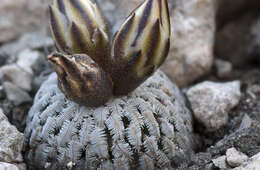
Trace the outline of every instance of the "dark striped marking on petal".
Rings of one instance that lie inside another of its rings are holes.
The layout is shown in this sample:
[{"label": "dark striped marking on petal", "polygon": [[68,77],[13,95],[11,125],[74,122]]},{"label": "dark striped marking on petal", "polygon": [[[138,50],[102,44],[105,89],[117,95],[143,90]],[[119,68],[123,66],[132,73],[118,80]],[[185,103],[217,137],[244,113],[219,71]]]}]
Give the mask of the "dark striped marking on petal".
[{"label": "dark striped marking on petal", "polygon": [[149,36],[148,35],[149,39],[148,38],[147,43],[149,43],[148,47],[147,47],[149,51],[148,51],[147,55],[147,59],[145,65],[146,66],[153,64],[154,64],[156,63],[153,63],[153,59],[160,56],[155,56],[156,52],[160,46],[160,35],[161,37],[160,30],[160,22],[158,18],[150,31]]},{"label": "dark striped marking on petal", "polygon": [[63,1],[64,0],[57,0],[58,2],[58,7],[59,11],[65,15],[66,15],[65,7]]},{"label": "dark striped marking on petal", "polygon": [[170,18],[169,11],[168,4],[167,0],[163,0],[165,5],[166,10],[165,8],[166,11],[168,24],[168,29],[170,32],[171,33],[170,29],[171,31],[170,22]]},{"label": "dark striped marking on petal", "polygon": [[156,66],[152,65],[150,65],[145,68],[144,69],[144,75],[142,75],[142,78],[146,78],[153,74],[156,69]]},{"label": "dark striped marking on petal", "polygon": [[159,16],[160,20],[159,18],[161,25],[163,25],[162,18],[162,0],[157,0],[159,5]]},{"label": "dark striped marking on petal", "polygon": [[56,44],[60,52],[61,51],[69,53],[68,50],[68,46],[67,48],[66,42],[64,38],[61,34],[61,30],[60,25],[57,21],[56,15],[54,15],[54,12],[51,6],[49,6],[50,18],[51,29],[54,35],[55,41],[56,39]]},{"label": "dark striped marking on petal", "polygon": [[134,70],[134,67],[138,62],[142,56],[142,51],[140,50],[136,52],[135,52],[130,56],[128,61],[127,64],[126,68],[127,70],[132,71],[133,68]]},{"label": "dark striped marking on petal", "polygon": [[80,3],[79,0],[69,0],[71,4],[76,10],[79,14],[84,20],[86,24],[87,28],[88,31],[90,35],[90,39],[94,38],[92,37],[94,32],[94,28],[93,23],[90,17],[89,16],[87,11],[82,7],[84,5]]},{"label": "dark striped marking on petal", "polygon": [[93,35],[94,39],[95,48],[96,47],[101,46],[102,47],[107,44],[106,40],[99,28],[96,28]]},{"label": "dark striped marking on petal", "polygon": [[55,54],[59,59],[61,63],[61,67],[65,69],[64,70],[68,73],[66,74],[70,74],[70,76],[71,76],[75,79],[79,80],[79,83],[83,81],[80,80],[82,80],[80,74],[77,73],[81,73],[80,72],[77,67],[76,64],[66,57],[70,57],[69,56],[65,56],[61,54]]},{"label": "dark striped marking on petal", "polygon": [[169,52],[170,46],[170,39],[169,37],[165,46],[162,51],[163,51],[163,53],[161,59],[158,64],[158,67],[161,66],[167,57]]},{"label": "dark striped marking on petal", "polygon": [[143,31],[147,24],[148,19],[151,14],[151,10],[153,2],[153,0],[149,0],[143,12],[143,14],[138,25],[138,29],[136,37],[135,37],[134,41],[131,46],[135,46],[138,39]]},{"label": "dark striped marking on petal", "polygon": [[[58,84],[59,88],[63,90],[67,90],[71,91],[72,87],[70,85],[67,81],[67,75],[65,71],[64,72],[58,75],[59,81],[58,80],[59,83]],[[65,92],[66,98],[67,96]]]},{"label": "dark striped marking on petal", "polygon": [[71,29],[70,29],[72,40],[73,38],[72,45],[73,52],[78,53],[87,53],[86,44],[86,42],[84,42],[83,35],[83,34],[79,28],[75,23],[76,22],[72,22]]},{"label": "dark striped marking on petal", "polygon": [[104,36],[102,32],[101,32],[99,28],[96,28],[95,32],[93,37],[95,41],[93,49],[94,48],[95,50],[93,52],[93,56],[92,56],[89,54],[90,57],[97,63],[106,71],[108,70],[107,65],[109,65],[108,57],[109,55],[110,50],[109,49],[109,45],[108,41]]},{"label": "dark striped marking on petal", "polygon": [[124,24],[120,31],[119,30],[116,36],[115,35],[114,46],[114,54],[116,58],[116,60],[120,60],[122,56],[124,48],[124,41],[125,41],[129,40],[126,38],[130,33],[130,31],[132,27],[135,17],[135,14],[133,14],[129,20]]}]

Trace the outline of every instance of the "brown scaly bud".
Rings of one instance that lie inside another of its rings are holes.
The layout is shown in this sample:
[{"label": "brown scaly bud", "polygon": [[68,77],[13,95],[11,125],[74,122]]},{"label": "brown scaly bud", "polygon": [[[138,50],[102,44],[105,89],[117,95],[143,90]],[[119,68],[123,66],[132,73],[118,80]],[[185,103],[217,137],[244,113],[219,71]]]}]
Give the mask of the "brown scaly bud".
[{"label": "brown scaly bud", "polygon": [[103,104],[108,101],[112,94],[113,85],[109,75],[101,68],[88,56],[84,54],[65,55],[58,53],[54,53],[50,55],[49,54],[48,59],[55,69],[58,75],[58,81],[59,87],[68,99],[72,100],[80,104],[91,107],[95,107]]},{"label": "brown scaly bud", "polygon": [[50,8],[50,25],[51,31],[59,51],[66,54],[79,54],[83,53],[88,55],[104,69],[108,67],[108,63],[107,59],[109,56],[109,39],[105,22],[104,22],[103,18],[96,5],[89,0],[54,0],[53,4]]},{"label": "brown scaly bud", "polygon": [[131,14],[126,20],[119,30],[115,37],[113,42],[111,56],[116,64],[114,67],[115,68],[111,76],[114,82],[114,94],[119,95],[123,95],[128,93],[136,88],[157,70],[157,69],[163,62],[167,56],[169,49],[170,27],[169,15],[167,3],[167,0],[147,0],[134,11]]}]

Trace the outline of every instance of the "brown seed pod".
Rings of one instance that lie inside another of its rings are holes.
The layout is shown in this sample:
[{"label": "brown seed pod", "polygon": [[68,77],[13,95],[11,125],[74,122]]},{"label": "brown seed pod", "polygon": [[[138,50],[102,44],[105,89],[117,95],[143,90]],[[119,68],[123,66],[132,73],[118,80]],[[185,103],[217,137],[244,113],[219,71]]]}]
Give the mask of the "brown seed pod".
[{"label": "brown seed pod", "polygon": [[59,87],[68,99],[72,100],[80,104],[92,107],[95,107],[103,104],[108,101],[112,94],[113,84],[112,86],[112,81],[109,75],[93,61],[90,57],[85,54],[65,55],[58,53],[54,53],[50,55],[49,54],[48,59],[55,69],[58,75],[58,79]]},{"label": "brown seed pod", "polygon": [[[66,95],[70,99],[87,106],[92,105],[104,104],[112,94],[112,90],[114,95],[125,95],[134,90],[157,70],[166,58],[169,50],[170,24],[167,0],[146,0],[137,8],[130,15],[123,24],[115,36],[110,50],[108,33],[105,22],[96,5],[89,0],[54,0],[53,4],[50,8],[50,17],[51,31],[57,46],[58,50],[67,55],[57,54],[50,55],[49,59],[54,66],[59,77],[59,82],[61,89]],[[90,66],[93,65],[93,62],[97,62],[95,72],[91,72]],[[90,79],[85,79],[79,78],[84,74],[88,75],[91,73]],[[64,82],[64,74],[70,78]],[[88,58],[83,61],[78,58]],[[83,57],[81,53],[89,55]],[[69,65],[64,62],[68,61]],[[95,80],[91,80],[94,76]]]}]

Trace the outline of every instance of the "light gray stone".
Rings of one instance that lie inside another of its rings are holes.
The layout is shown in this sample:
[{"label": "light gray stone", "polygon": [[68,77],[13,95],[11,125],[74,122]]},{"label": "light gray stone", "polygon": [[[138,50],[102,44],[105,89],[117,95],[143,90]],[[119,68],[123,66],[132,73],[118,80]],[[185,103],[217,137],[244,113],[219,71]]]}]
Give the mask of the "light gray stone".
[{"label": "light gray stone", "polygon": [[8,163],[2,162],[0,162],[0,170],[19,170],[19,169],[16,165]]},{"label": "light gray stone", "polygon": [[[215,29],[215,8],[216,10],[215,0],[192,0],[188,1],[178,0],[173,1],[168,1],[171,20],[171,29],[172,33],[170,51],[168,56],[168,60],[164,64],[163,69],[172,80],[179,85],[186,85],[207,73],[211,68],[213,61],[213,49]],[[135,7],[144,1],[142,0],[96,0],[112,27],[112,31],[113,33],[118,30],[123,21]]]},{"label": "light gray stone", "polygon": [[195,118],[200,122],[206,127],[208,131],[213,131],[218,129],[226,124],[228,120],[228,112],[239,103],[241,95],[240,86],[240,82],[236,81],[225,83],[216,83],[207,81],[196,85],[190,88],[186,93],[189,100],[191,104]]},{"label": "light gray stone", "polygon": [[224,156],[226,155],[222,156],[212,160],[213,164],[217,167],[221,169],[225,169],[229,167],[228,166],[226,160],[226,156]]},{"label": "light gray stone", "polygon": [[48,21],[46,13],[47,6],[50,1],[50,0],[46,1],[46,0],[42,1],[36,0],[18,0],[20,1],[14,0],[1,0],[0,11],[0,31],[1,35],[0,38],[0,42],[6,42],[15,39],[25,32],[29,32],[37,30],[47,31],[46,30],[48,27]]},{"label": "light gray stone", "polygon": [[15,64],[10,64],[12,65],[6,65],[0,68],[0,78],[4,81],[8,81],[19,87],[24,90],[29,91],[30,91],[32,87],[31,88],[32,78],[32,74],[28,72],[27,72],[22,68]]},{"label": "light gray stone", "polygon": [[237,167],[239,166],[243,163],[248,160],[248,156],[243,153],[236,150],[236,148],[232,147],[234,148],[231,148],[226,151],[227,163],[232,167]]},{"label": "light gray stone", "polygon": [[19,105],[24,103],[31,102],[32,100],[32,99],[28,93],[17,86],[9,82],[4,82],[3,86],[7,97],[8,99],[9,100],[14,103],[14,105],[18,106]]},{"label": "light gray stone", "polygon": [[260,153],[257,154],[252,157],[246,162],[240,166],[236,168],[232,169],[235,170],[256,170],[260,169]]},{"label": "light gray stone", "polygon": [[44,49],[54,46],[54,43],[51,37],[49,37],[44,34],[40,32],[29,32],[31,33],[26,33],[22,35],[19,39],[13,42],[5,44],[4,45],[0,47],[0,55],[2,56],[6,56],[10,57],[8,59],[9,63],[11,59],[11,62],[15,61],[18,54],[24,50],[27,49],[35,50]]},{"label": "light gray stone", "polygon": [[37,65],[38,61],[39,61],[41,56],[40,52],[34,50],[26,49],[24,50],[20,53],[19,52],[18,58],[17,65],[22,68],[29,73],[33,74],[33,72],[32,67],[36,65]]},{"label": "light gray stone", "polygon": [[224,78],[229,76],[232,70],[232,66],[233,67],[231,62],[219,59],[216,59],[215,61],[215,65],[217,73],[217,76],[220,78]]},{"label": "light gray stone", "polygon": [[22,148],[23,144],[23,134],[18,131],[15,126],[11,125],[8,121],[7,118],[2,111],[1,109],[0,111],[0,161],[7,162],[14,162],[18,163],[23,161],[23,159],[21,153]]},{"label": "light gray stone", "polygon": [[172,30],[171,43],[170,51],[168,56],[168,60],[164,63],[163,67],[163,71],[176,83],[181,86],[185,86],[199,78],[204,75],[210,71],[213,63],[213,51],[215,28],[215,15],[216,5],[214,0],[191,0],[189,1],[178,0],[174,1],[167,1],[172,4],[170,9]]}]

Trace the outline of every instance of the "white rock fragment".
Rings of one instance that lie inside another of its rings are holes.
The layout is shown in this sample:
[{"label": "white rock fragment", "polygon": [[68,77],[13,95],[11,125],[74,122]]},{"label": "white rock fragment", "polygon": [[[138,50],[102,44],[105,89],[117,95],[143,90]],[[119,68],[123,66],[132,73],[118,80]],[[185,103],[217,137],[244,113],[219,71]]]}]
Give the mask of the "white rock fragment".
[{"label": "white rock fragment", "polygon": [[212,160],[213,164],[217,167],[221,169],[225,169],[229,167],[228,166],[226,160],[226,156],[224,155],[225,156],[221,156],[217,158]]},{"label": "white rock fragment", "polygon": [[23,143],[23,134],[18,131],[15,126],[11,125],[8,121],[6,116],[4,114],[0,108],[0,161],[9,162],[13,162],[18,163],[23,161],[22,155],[21,154]]},{"label": "white rock fragment", "polygon": [[216,83],[207,81],[196,85],[190,88],[186,93],[189,100],[191,104],[195,118],[200,122],[206,127],[208,131],[214,131],[220,128],[226,124],[228,120],[228,112],[238,104],[241,98],[240,83],[239,81],[235,81],[226,83]]},{"label": "white rock fragment", "polygon": [[242,165],[238,167],[233,169],[234,170],[259,170],[260,168],[260,151],[259,153],[250,158],[247,162],[243,163]]},{"label": "white rock fragment", "polygon": [[31,50],[30,49],[27,49],[23,50],[20,54],[19,52],[18,58],[17,65],[22,68],[29,73],[33,74],[32,66],[33,66],[37,63],[40,58],[41,57],[40,52]]},{"label": "white rock fragment", "polygon": [[6,95],[8,99],[8,100],[12,101],[15,105],[19,105],[27,102],[31,102],[32,100],[32,99],[28,93],[17,86],[9,82],[4,82],[3,85]]},{"label": "white rock fragment", "polygon": [[234,148],[231,148],[226,151],[227,163],[232,167],[237,167],[239,166],[243,163],[248,160],[248,156],[243,153],[236,150],[236,148],[232,147]]},{"label": "white rock fragment", "polygon": [[30,91],[32,89],[31,85],[32,81],[32,74],[29,73],[24,70],[17,65],[16,64],[12,64],[10,65],[6,65],[0,68],[0,78],[4,81],[8,81],[14,84],[22,89],[26,91]]},{"label": "white rock fragment", "polygon": [[0,170],[19,170],[19,169],[16,165],[10,164],[11,163],[0,162]]}]

